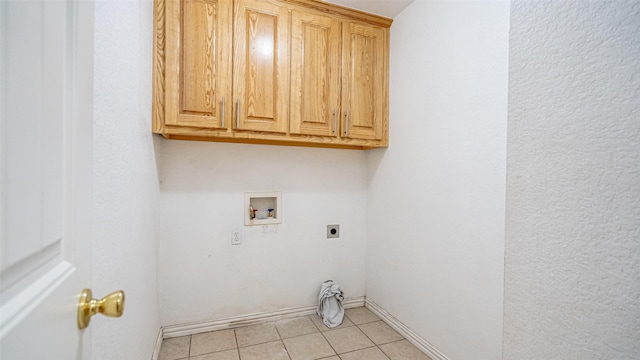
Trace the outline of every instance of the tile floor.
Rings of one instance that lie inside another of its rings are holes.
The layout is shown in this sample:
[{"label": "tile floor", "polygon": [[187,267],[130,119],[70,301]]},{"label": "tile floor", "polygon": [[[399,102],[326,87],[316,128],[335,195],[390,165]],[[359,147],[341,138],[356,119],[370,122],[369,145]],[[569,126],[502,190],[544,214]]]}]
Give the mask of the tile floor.
[{"label": "tile floor", "polygon": [[329,360],[429,360],[431,359],[410,343],[365,307],[345,309],[345,317],[342,324],[338,327],[331,329],[324,325],[321,318],[316,315],[306,316],[233,329],[216,331],[163,340],[159,360],[314,360],[318,359]]}]

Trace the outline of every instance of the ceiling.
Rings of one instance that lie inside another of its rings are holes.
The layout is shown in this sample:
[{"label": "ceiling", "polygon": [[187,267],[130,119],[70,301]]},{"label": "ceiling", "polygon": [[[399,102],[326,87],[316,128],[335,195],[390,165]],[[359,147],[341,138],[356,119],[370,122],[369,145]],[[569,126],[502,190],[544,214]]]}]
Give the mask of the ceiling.
[{"label": "ceiling", "polygon": [[329,2],[370,13],[377,14],[389,18],[393,18],[415,0],[326,0]]}]

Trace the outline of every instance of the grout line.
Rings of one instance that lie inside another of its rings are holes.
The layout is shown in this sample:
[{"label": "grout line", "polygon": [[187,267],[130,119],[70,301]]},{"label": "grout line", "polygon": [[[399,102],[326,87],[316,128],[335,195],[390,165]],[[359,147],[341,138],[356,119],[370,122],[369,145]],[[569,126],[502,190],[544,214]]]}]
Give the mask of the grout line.
[{"label": "grout line", "polygon": [[279,331],[277,325],[275,321],[274,323],[274,328],[277,334],[280,341],[284,340],[283,339],[282,336]]},{"label": "grout line", "polygon": [[[392,328],[381,319],[378,320],[358,325],[356,325],[361,332],[366,336],[377,346],[388,344],[399,341],[407,339]],[[385,325],[390,327],[393,332],[394,332],[400,336],[401,336],[401,339],[397,340],[393,340],[385,342],[379,344],[369,337],[364,330],[360,328],[360,325],[372,324],[376,322],[380,322]]]},{"label": "grout line", "polygon": [[389,355],[382,350],[379,346],[376,346],[380,352],[381,353],[388,359],[391,359]]},{"label": "grout line", "polygon": [[[340,355],[328,339],[327,337],[326,339],[325,333],[328,333],[332,331],[341,330],[339,329],[331,329],[329,330],[324,332],[320,332],[323,337],[324,337],[326,342],[328,343],[335,353],[340,359],[342,359]],[[346,311],[345,310],[343,317],[343,322],[345,317],[351,321],[352,325],[341,328],[341,329],[345,329],[353,326],[361,332],[366,336],[362,330],[346,315]],[[361,350],[363,349],[357,349],[359,350],[354,350],[350,352]],[[372,343],[376,346],[374,342],[369,339]],[[342,354],[345,354],[349,352],[346,352]]]},{"label": "grout line", "polygon": [[[371,337],[370,337],[362,330],[360,326],[363,325],[370,324],[379,321],[385,323],[376,315],[377,320],[360,324],[355,324],[354,322],[354,326],[368,339],[375,345],[373,346],[362,349],[351,351],[352,352],[368,349],[375,347],[376,348],[388,358],[386,359],[390,359],[388,355],[381,349],[379,345],[385,345],[383,344],[376,344]],[[403,336],[402,339],[385,343],[386,344],[387,344],[398,341],[406,340]],[[354,321],[350,319],[352,322]]]},{"label": "grout line", "polygon": [[236,346],[236,349],[238,357],[239,360],[242,360],[241,357],[239,350],[240,348],[238,343],[237,336],[235,329],[230,329],[232,330],[234,334],[234,338]]},{"label": "grout line", "polygon": [[335,355],[339,357],[339,355],[335,348],[333,346],[330,342],[326,337],[323,332],[320,332],[321,335],[327,343],[331,347],[335,354]]},{"label": "grout line", "polygon": [[313,315],[308,315],[307,317],[318,331],[318,332],[322,332],[322,331],[319,327],[311,318]]},{"label": "grout line", "polygon": [[[282,341],[282,338],[281,338],[276,326],[275,327],[275,322],[271,321],[273,322],[258,323],[258,324],[249,325],[236,328],[233,329],[235,334],[235,330],[237,330],[250,327],[259,326],[263,326],[269,324],[273,324],[274,329],[276,330],[276,334],[278,335],[278,339],[273,340],[269,340],[257,343],[244,346],[242,348],[252,347],[253,346],[266,344],[272,342],[278,341]],[[214,330],[217,331],[223,331],[221,330]],[[237,343],[239,349],[239,343]]]},{"label": "grout line", "polygon": [[288,359],[291,360],[291,356],[288,349],[287,348],[285,343],[283,342],[285,341],[281,341],[285,350],[286,354]]},{"label": "grout line", "polygon": [[[403,337],[403,339],[395,341],[390,342],[385,344],[382,345],[385,345],[390,344],[398,342],[407,341],[408,343],[408,340],[407,339]],[[387,354],[383,349],[378,346],[378,347],[383,354],[388,358],[390,359],[390,355]],[[431,359],[430,357],[427,358]]]},{"label": "grout line", "polygon": [[393,341],[383,344],[382,345],[392,344],[393,343],[400,342],[405,340],[409,341],[407,339],[403,337],[402,339]]},{"label": "grout line", "polygon": [[[316,324],[316,328],[319,330],[321,335],[329,345],[331,347],[335,354],[335,356],[338,356],[340,360],[341,358],[336,350],[328,339],[326,337],[324,334],[336,329],[331,329],[324,332],[319,329],[317,325]],[[346,312],[343,318],[343,322],[344,321],[344,317],[346,317]],[[314,324],[315,326],[315,323]]]},{"label": "grout line", "polygon": [[377,347],[378,344],[377,344],[361,329],[359,325],[356,325],[357,329],[372,343]]},{"label": "grout line", "polygon": [[377,346],[375,345],[373,346],[371,346],[359,349],[348,351],[341,354],[341,355],[353,353],[355,352],[364,350],[373,348],[377,348]]},{"label": "grout line", "polygon": [[291,360],[291,356],[288,348],[287,347],[286,342],[285,344],[283,340],[281,340],[281,342],[284,348],[287,355],[287,358]]},{"label": "grout line", "polygon": [[279,341],[282,342],[282,339],[277,339],[275,340],[271,340],[254,344],[249,345],[241,347],[242,348],[247,348],[270,343]]},{"label": "grout line", "polygon": [[277,326],[277,322],[274,322],[274,327],[281,343],[284,348],[286,353],[289,360],[291,360],[291,357],[285,343],[284,342],[284,338],[283,340],[282,336],[279,331]]}]

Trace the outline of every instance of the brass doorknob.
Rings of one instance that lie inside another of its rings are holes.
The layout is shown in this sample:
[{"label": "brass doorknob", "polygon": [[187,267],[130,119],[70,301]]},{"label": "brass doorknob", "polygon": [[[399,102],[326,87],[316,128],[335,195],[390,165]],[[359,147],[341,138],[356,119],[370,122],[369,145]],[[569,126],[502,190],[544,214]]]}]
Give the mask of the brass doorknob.
[{"label": "brass doorknob", "polygon": [[84,289],[80,295],[80,298],[78,304],[78,325],[79,329],[83,329],[87,327],[92,316],[98,313],[111,317],[118,317],[122,316],[124,310],[125,298],[123,291],[112,292],[100,300],[93,299],[91,289]]}]

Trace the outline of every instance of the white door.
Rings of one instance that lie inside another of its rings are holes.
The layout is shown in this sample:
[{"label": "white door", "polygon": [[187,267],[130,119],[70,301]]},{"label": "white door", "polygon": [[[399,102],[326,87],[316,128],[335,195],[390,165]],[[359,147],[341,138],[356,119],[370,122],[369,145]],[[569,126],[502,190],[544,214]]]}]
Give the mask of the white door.
[{"label": "white door", "polygon": [[91,207],[93,7],[92,2],[52,1],[1,1],[0,6],[0,306],[0,360],[90,359],[90,330],[79,330],[77,324],[77,301],[82,289],[90,286],[91,274]]}]

